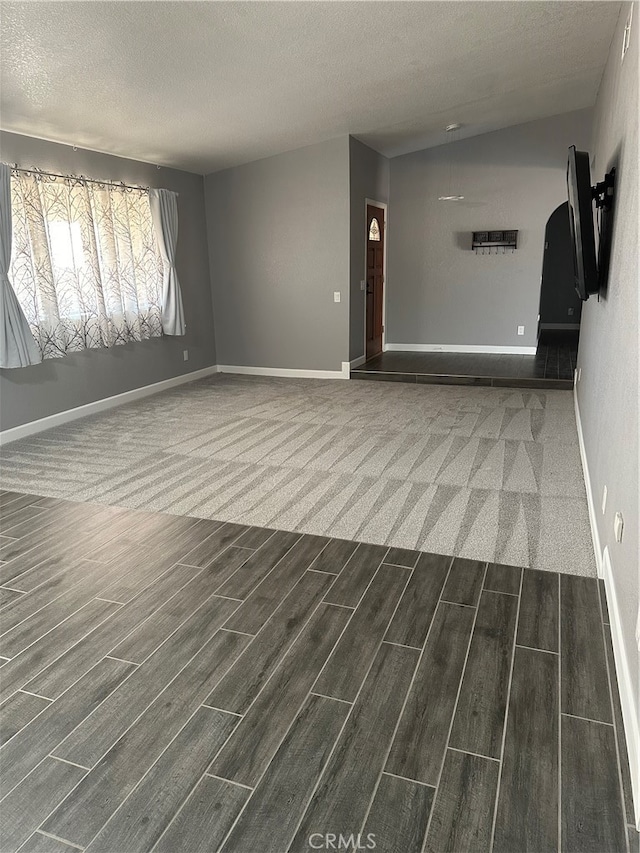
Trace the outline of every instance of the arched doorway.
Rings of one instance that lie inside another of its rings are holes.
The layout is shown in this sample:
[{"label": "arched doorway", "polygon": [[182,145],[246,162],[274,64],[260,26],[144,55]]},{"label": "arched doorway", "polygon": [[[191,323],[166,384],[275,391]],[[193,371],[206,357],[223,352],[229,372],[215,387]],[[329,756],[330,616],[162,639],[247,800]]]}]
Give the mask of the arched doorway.
[{"label": "arched doorway", "polygon": [[565,374],[562,378],[572,376],[577,351],[582,305],[574,286],[573,254],[567,201],[554,210],[546,223],[538,325],[538,353],[541,357],[547,353],[548,358],[558,359],[559,370]]}]

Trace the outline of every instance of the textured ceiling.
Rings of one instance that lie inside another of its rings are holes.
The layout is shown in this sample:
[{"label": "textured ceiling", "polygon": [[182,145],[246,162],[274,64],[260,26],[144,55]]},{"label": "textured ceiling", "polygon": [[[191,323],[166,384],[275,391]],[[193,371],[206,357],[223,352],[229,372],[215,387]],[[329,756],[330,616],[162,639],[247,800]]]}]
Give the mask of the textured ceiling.
[{"label": "textured ceiling", "polygon": [[461,137],[593,105],[620,7],[614,2],[517,2],[1,2],[1,78],[0,125],[4,129],[202,173],[206,173],[349,133],[390,157],[446,141],[442,128],[452,121],[465,124]]}]

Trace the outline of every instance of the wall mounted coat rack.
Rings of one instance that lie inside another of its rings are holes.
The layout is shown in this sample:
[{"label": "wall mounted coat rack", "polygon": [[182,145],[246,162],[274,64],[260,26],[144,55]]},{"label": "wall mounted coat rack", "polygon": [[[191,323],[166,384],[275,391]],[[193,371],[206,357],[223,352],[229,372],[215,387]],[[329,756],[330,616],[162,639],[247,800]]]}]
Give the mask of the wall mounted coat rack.
[{"label": "wall mounted coat rack", "polygon": [[493,231],[473,232],[472,245],[473,251],[477,254],[494,254],[510,252],[511,254],[517,247],[518,230],[501,230],[499,231]]}]

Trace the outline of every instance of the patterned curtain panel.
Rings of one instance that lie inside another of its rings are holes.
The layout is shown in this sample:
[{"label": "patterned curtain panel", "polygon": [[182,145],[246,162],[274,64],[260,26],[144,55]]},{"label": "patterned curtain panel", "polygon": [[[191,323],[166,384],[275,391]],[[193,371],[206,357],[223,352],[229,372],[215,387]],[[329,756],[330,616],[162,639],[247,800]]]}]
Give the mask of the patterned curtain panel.
[{"label": "patterned curtain panel", "polygon": [[52,358],[88,348],[103,348],[162,335],[161,302],[163,264],[157,248],[147,192],[72,178],[59,178],[16,171],[12,177],[13,248],[10,274],[16,295],[44,358]]}]

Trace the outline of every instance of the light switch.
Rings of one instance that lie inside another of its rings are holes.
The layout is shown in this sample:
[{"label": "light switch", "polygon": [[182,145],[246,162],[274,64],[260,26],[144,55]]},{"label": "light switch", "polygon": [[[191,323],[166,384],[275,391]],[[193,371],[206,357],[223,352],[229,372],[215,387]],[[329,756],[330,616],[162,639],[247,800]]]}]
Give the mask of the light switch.
[{"label": "light switch", "polygon": [[365,280],[361,280],[360,283],[360,290],[363,291],[366,289],[366,282]]},{"label": "light switch", "polygon": [[336,303],[340,303],[341,301],[341,292],[337,291],[335,291],[334,294],[334,302]]}]

